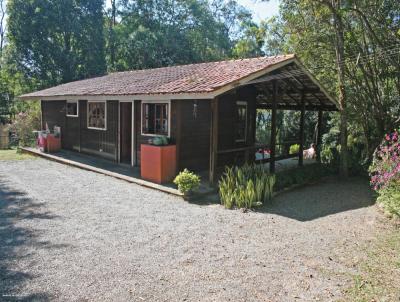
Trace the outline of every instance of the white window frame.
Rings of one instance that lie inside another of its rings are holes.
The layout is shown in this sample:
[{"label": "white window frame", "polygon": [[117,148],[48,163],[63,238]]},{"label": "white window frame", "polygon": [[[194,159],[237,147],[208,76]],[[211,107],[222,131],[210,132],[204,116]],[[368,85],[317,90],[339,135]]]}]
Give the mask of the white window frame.
[{"label": "white window frame", "polygon": [[[87,129],[97,130],[106,131],[107,129],[107,101],[87,101]],[[91,103],[104,103],[105,105],[105,123],[104,128],[92,127],[89,126],[89,104]]]},{"label": "white window frame", "polygon": [[79,101],[77,100],[67,100],[66,103],[66,107],[68,103],[76,103],[77,107],[77,114],[75,115],[71,115],[67,113],[67,106],[66,109],[66,116],[69,117],[79,117]]},{"label": "white window frame", "polygon": [[235,142],[245,142],[247,141],[248,123],[248,103],[244,101],[236,101],[236,106],[241,105],[239,106],[243,106],[243,104],[246,108],[245,126],[245,130],[244,139],[235,139]]},{"label": "white window frame", "polygon": [[141,113],[140,117],[141,121],[140,123],[141,131],[141,135],[144,136],[155,137],[159,136],[163,136],[165,135],[157,134],[148,134],[143,132],[143,109],[145,104],[168,104],[168,133],[167,137],[170,138],[171,132],[171,100],[147,100],[141,102]]}]

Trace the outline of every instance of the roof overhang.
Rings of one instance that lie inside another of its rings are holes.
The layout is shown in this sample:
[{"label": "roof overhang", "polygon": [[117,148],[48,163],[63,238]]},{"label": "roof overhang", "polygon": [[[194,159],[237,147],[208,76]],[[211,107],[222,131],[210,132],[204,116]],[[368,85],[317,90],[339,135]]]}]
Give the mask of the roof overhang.
[{"label": "roof overhang", "polygon": [[206,99],[213,99],[218,96],[230,91],[241,86],[254,84],[263,81],[268,81],[268,79],[262,79],[262,77],[267,75],[272,72],[292,63],[296,64],[299,69],[314,83],[335,106],[339,106],[338,105],[334,98],[330,96],[326,90],[304,66],[294,55],[293,57],[281,62],[272,65],[264,69],[249,75],[239,80],[230,83],[213,91],[205,92],[165,94],[144,94],[122,95],[67,95],[41,96],[39,95],[34,97],[22,95],[18,98],[25,101],[33,100],[51,101],[68,100],[91,100],[96,101],[117,100],[122,101],[145,100],[143,101],[152,100],[176,100],[195,99],[199,100]]}]

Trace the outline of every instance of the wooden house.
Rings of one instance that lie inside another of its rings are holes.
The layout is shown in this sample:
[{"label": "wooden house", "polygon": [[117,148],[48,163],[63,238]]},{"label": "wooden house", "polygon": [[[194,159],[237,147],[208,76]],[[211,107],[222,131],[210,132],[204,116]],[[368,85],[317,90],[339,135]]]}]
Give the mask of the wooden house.
[{"label": "wooden house", "polygon": [[271,109],[272,113],[271,142],[264,142],[271,149],[270,168],[274,171],[276,157],[275,153],[276,135],[276,110],[298,110],[302,112],[299,141],[300,145],[299,161],[302,161],[304,138],[304,112],[308,110],[319,111],[319,125],[321,125],[322,111],[338,110],[336,102],[304,67],[294,54],[277,56],[215,62],[113,73],[103,76],[69,83],[20,96],[24,100],[40,100],[42,108],[42,128],[47,124],[50,129],[56,125],[61,127],[63,148],[102,157],[120,163],[128,163],[134,166],[140,165],[140,146],[147,143],[154,136],[168,136],[176,146],[177,170],[186,168],[196,171],[209,170],[210,181],[214,182],[217,167],[235,163],[241,154],[245,160],[252,160],[255,147],[256,108]]}]

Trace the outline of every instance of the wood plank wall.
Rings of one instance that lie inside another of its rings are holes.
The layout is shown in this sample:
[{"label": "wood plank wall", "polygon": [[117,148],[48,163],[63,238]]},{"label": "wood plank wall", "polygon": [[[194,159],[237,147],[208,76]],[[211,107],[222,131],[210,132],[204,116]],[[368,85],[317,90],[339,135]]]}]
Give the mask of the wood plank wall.
[{"label": "wood plank wall", "polygon": [[[179,111],[179,116],[175,117],[181,122],[176,122],[175,125],[180,125],[179,138],[177,138],[178,142],[178,147],[179,161],[178,170],[180,171],[186,168],[199,172],[200,171],[207,171],[209,167],[210,134],[211,116],[210,100],[181,100],[179,101],[174,101],[175,111]],[[194,104],[197,104],[197,115],[194,111]]]},{"label": "wood plank wall", "polygon": [[62,147],[65,149],[78,151],[99,156],[116,161],[118,153],[118,101],[107,101],[107,130],[96,130],[87,128],[87,101],[81,100],[79,103],[79,117],[66,117],[66,101],[42,101],[42,106],[43,128],[47,123],[51,131],[55,125],[61,126],[62,140]]},{"label": "wood plank wall", "polygon": [[[232,91],[231,93],[228,93],[219,97],[219,122],[218,127],[219,131],[218,140],[218,151],[238,148],[248,146],[253,146],[255,142],[256,99],[257,93],[253,87],[249,86],[245,86]],[[237,110],[236,101],[247,102],[247,137],[246,142],[236,142],[236,132]],[[218,155],[218,166],[222,167],[226,165],[241,164],[245,161],[245,156],[244,152],[234,153],[222,154]]]}]

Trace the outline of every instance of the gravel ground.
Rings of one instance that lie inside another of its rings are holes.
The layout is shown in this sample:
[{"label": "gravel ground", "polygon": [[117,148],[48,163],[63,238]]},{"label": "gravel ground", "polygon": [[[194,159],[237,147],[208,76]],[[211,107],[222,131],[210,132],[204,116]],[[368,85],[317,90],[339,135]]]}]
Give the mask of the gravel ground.
[{"label": "gravel ground", "polygon": [[33,160],[0,162],[0,301],[336,301],[347,286],[353,269],[351,263],[358,246],[374,238],[374,234],[380,227],[380,215],[372,203],[373,198],[365,181],[354,179],[348,182],[329,181],[282,194],[276,197],[273,204],[254,212],[227,210],[218,205],[205,203],[191,204],[173,196],[101,175],[40,159]]}]

